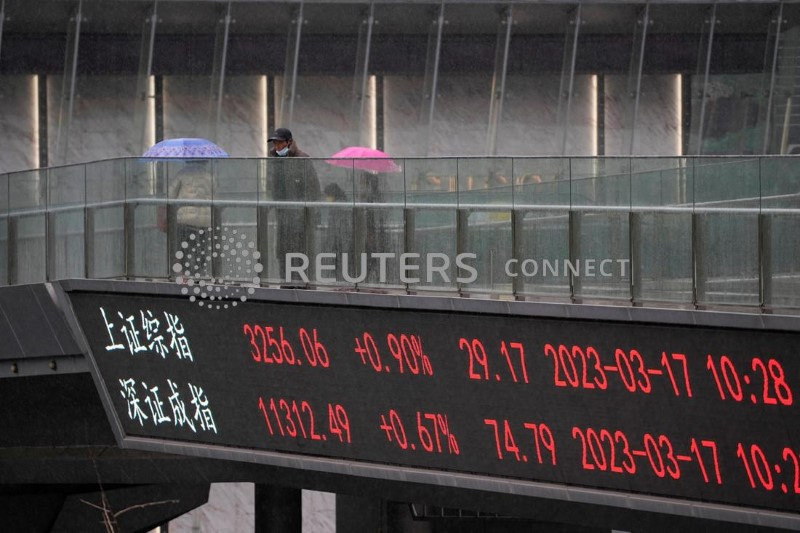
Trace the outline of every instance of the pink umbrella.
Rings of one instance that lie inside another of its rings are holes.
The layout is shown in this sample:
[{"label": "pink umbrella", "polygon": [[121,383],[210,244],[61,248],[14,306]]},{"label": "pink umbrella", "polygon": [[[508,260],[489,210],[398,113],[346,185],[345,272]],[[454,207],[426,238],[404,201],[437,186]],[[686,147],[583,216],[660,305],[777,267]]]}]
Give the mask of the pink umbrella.
[{"label": "pink umbrella", "polygon": [[345,148],[334,154],[326,162],[332,165],[345,168],[354,168],[369,171],[383,173],[394,173],[401,172],[402,168],[392,160],[389,155],[379,150],[366,147],[353,146]]}]

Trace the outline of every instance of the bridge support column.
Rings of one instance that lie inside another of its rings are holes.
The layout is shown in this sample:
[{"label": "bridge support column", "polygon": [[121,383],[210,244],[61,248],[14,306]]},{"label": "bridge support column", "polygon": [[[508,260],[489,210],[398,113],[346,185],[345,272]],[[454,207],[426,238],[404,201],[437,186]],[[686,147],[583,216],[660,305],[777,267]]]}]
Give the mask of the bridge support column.
[{"label": "bridge support column", "polygon": [[302,529],[302,489],[289,488],[263,484],[255,484],[255,533],[299,533]]},{"label": "bridge support column", "polygon": [[383,501],[379,498],[364,497],[336,494],[336,532],[353,531],[382,531],[383,505]]}]

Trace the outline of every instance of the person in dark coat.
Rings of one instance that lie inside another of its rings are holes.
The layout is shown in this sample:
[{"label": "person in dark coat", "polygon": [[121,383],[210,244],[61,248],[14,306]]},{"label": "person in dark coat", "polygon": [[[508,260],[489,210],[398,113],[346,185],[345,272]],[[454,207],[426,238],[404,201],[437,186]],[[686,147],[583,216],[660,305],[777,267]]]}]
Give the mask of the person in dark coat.
[{"label": "person in dark coat", "polygon": [[[296,160],[294,158],[309,158],[308,154],[299,149],[291,131],[286,128],[278,128],[268,137],[268,142],[272,144],[269,154],[270,158],[283,159],[269,165],[268,184],[273,201],[314,202],[320,198],[320,184],[315,170],[310,161]],[[281,281],[287,282],[285,271],[285,255],[290,252],[306,253],[305,246],[305,212],[306,208],[299,206],[276,207],[277,234],[276,255],[279,265]]]}]

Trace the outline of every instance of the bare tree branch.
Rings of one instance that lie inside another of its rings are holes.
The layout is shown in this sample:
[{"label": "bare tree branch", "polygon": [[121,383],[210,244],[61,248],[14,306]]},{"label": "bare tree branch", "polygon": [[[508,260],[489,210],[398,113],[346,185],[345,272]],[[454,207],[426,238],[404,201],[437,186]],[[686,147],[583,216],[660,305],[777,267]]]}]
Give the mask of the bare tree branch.
[{"label": "bare tree branch", "polygon": [[176,499],[148,502],[130,506],[117,512],[113,512],[105,490],[102,483],[98,467],[94,457],[93,456],[92,461],[97,479],[98,486],[100,490],[101,506],[80,498],[81,502],[101,512],[103,525],[108,533],[115,533],[120,529],[116,518],[127,512],[144,508],[156,505],[172,504],[176,504],[181,501]]},{"label": "bare tree branch", "polygon": [[150,506],[168,504],[176,504],[180,501],[176,499],[172,499],[170,500],[166,500],[151,502],[144,503],[131,506],[121,510],[113,514],[114,518],[116,518],[125,513],[132,510],[140,509],[145,508]]},{"label": "bare tree branch", "polygon": [[101,511],[105,512],[108,510],[104,508],[86,500],[82,499],[81,498],[81,502]]}]

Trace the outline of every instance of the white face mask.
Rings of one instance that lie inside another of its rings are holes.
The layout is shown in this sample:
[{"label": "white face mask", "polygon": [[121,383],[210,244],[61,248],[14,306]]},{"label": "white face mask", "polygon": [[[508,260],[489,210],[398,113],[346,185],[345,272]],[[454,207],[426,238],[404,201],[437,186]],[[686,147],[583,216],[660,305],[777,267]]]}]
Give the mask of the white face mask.
[{"label": "white face mask", "polygon": [[277,156],[282,157],[288,155],[289,151],[289,147],[288,145],[286,146],[280,150],[277,150],[276,152]]}]

